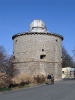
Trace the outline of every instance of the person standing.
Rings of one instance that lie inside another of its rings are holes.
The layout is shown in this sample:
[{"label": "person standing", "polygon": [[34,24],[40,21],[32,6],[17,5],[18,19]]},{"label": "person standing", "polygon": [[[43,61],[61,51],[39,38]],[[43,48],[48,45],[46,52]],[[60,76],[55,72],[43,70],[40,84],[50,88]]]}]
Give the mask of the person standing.
[{"label": "person standing", "polygon": [[51,75],[49,74],[47,78],[48,80],[48,84],[52,83],[51,82]]},{"label": "person standing", "polygon": [[70,72],[70,78],[71,76],[71,70]]},{"label": "person standing", "polygon": [[54,77],[52,73],[51,76],[51,84],[54,84]]},{"label": "person standing", "polygon": [[74,72],[74,79],[75,77],[75,70]]}]

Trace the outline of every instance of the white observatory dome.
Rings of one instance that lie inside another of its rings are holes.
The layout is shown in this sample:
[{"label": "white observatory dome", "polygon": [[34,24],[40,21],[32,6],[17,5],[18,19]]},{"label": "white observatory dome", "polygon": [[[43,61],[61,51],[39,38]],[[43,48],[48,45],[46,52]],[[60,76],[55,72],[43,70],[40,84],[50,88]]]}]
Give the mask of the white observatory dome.
[{"label": "white observatory dome", "polygon": [[46,34],[47,31],[45,23],[41,20],[35,20],[32,22],[31,23],[29,27],[29,31],[27,32],[45,32]]}]

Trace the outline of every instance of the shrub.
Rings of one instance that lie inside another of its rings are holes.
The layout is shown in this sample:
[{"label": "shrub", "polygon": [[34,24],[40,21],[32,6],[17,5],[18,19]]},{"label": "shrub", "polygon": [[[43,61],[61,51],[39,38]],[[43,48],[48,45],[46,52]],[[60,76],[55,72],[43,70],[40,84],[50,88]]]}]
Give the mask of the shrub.
[{"label": "shrub", "polygon": [[27,84],[28,85],[30,83],[41,83],[45,82],[46,83],[47,82],[47,78],[42,75],[37,75],[37,77],[33,77],[29,75],[31,74],[25,73],[23,73],[19,75],[15,75],[12,79],[13,83],[12,85],[11,83],[9,87],[15,87],[16,86],[21,87]]},{"label": "shrub", "polygon": [[33,78],[35,79],[37,83],[41,83],[46,82],[46,77],[42,76],[44,75],[40,76],[42,75],[36,75],[38,76]]},{"label": "shrub", "polygon": [[0,88],[3,87],[8,87],[11,82],[11,78],[13,78],[8,74],[0,72]]},{"label": "shrub", "polygon": [[23,73],[19,75],[15,75],[12,80],[14,84],[21,84],[24,83],[22,84],[26,83],[28,84],[29,83],[33,83],[34,82],[34,78],[32,77],[27,73]]}]

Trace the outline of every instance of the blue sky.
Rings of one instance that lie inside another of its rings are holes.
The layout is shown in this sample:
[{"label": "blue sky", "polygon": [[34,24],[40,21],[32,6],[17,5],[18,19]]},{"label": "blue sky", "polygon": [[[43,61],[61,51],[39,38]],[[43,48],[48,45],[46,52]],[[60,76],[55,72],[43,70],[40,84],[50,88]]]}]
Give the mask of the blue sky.
[{"label": "blue sky", "polygon": [[46,24],[47,30],[48,31],[50,32],[59,34],[63,36],[64,38],[63,42],[62,42],[64,46],[70,55],[73,56],[72,50],[74,49],[75,43],[75,0],[0,0],[0,45],[3,45],[7,51],[9,53],[7,54],[12,54],[13,50],[13,43],[12,36],[15,34],[28,31],[29,30],[29,26],[31,22],[35,19],[40,19]]}]

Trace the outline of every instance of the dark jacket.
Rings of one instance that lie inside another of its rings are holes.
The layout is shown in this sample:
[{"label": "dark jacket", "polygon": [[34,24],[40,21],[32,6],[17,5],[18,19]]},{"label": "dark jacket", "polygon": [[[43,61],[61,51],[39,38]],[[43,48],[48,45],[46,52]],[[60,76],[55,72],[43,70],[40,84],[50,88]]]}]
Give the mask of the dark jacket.
[{"label": "dark jacket", "polygon": [[51,79],[51,75],[48,75],[47,79]]}]

